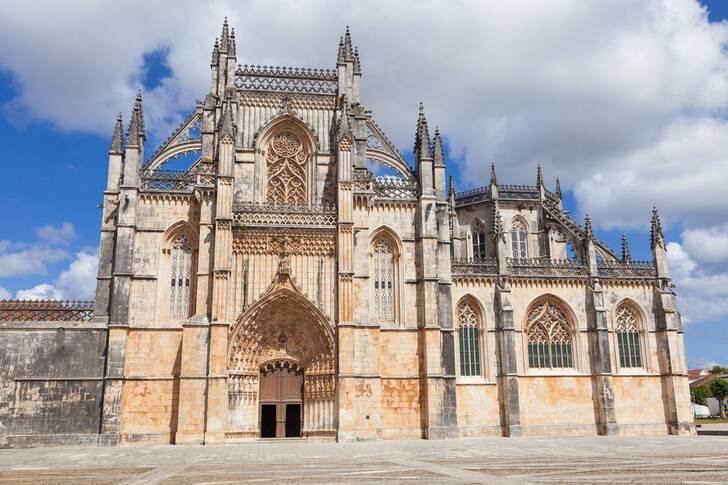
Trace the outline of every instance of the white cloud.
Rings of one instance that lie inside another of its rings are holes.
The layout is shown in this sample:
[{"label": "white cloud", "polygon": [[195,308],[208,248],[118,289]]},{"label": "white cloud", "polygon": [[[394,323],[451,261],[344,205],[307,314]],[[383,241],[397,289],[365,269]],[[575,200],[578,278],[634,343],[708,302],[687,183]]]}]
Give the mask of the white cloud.
[{"label": "white cloud", "polygon": [[19,277],[37,274],[42,275],[48,274],[46,265],[60,261],[68,257],[68,252],[62,249],[37,245],[20,249],[15,245],[9,244],[4,247],[0,246],[0,277]]},{"label": "white cloud", "polygon": [[11,293],[5,288],[1,286],[0,287],[0,300],[10,299],[11,297]]},{"label": "white cloud", "polygon": [[668,262],[672,277],[676,285],[676,292],[678,296],[678,304],[684,324],[716,321],[728,316],[728,272],[710,274],[705,271],[685,249],[682,245],[676,242],[669,242],[667,246]]},{"label": "white cloud", "polygon": [[701,358],[702,357],[693,358],[687,357],[688,365],[689,369],[702,369],[709,370],[713,367],[717,365],[724,366],[721,363],[711,359]]},{"label": "white cloud", "polygon": [[40,227],[36,229],[36,234],[38,238],[44,240],[53,245],[68,245],[73,240],[79,237],[76,233],[73,224],[69,222],[62,222],[59,226],[47,225]]},{"label": "white cloud", "polygon": [[58,278],[52,283],[43,283],[26,290],[19,290],[15,296],[19,299],[74,299],[93,298],[95,293],[98,258],[98,254],[82,251],[75,254],[75,258],[70,264],[68,268],[60,273]]}]

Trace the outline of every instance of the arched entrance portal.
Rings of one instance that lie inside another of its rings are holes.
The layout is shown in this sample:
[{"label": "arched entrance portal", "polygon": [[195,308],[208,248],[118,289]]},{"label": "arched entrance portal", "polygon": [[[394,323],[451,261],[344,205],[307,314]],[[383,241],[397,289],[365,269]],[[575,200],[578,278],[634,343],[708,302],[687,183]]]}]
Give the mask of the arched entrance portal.
[{"label": "arched entrance portal", "polygon": [[265,295],[242,315],[230,336],[228,351],[228,394],[229,398],[227,436],[241,438],[298,436],[307,437],[334,437],[336,428],[335,409],[335,366],[333,330],[322,312],[302,295],[288,275],[280,273]]}]

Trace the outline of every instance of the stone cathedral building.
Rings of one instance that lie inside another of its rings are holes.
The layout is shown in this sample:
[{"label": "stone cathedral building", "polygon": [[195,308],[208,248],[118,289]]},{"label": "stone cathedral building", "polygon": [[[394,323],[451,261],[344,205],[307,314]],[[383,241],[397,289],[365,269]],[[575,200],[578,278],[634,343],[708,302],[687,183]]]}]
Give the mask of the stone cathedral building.
[{"label": "stone cathedral building", "polygon": [[[97,379],[55,386],[22,378],[3,378],[0,413],[8,437],[33,435],[33,427],[17,425],[23,415],[32,422],[36,412],[23,396],[32,396],[84,421],[62,431],[63,422],[44,432],[106,443],[217,443],[265,437],[294,437],[354,440],[543,435],[694,433],[680,321],[666,261],[666,250],[657,212],[651,220],[653,262],[633,261],[625,240],[619,255],[594,236],[589,219],[579,226],[565,212],[557,178],[554,192],[547,188],[539,166],[533,185],[507,185],[497,180],[494,166],[486,186],[459,192],[445,175],[446,164],[440,132],[431,133],[422,106],[416,121],[413,169],[402,157],[360,98],[362,66],[348,30],[339,43],[335,70],[237,65],[235,39],[226,22],[212,52],[210,93],[155,153],[146,148],[141,93],[137,98],[125,136],[119,116],[109,152],[107,186],[104,195],[97,291],[93,318],[64,332],[67,350],[69,334],[86,325],[96,337],[74,337],[72,347],[95,357]],[[47,338],[57,343],[58,324]]]}]

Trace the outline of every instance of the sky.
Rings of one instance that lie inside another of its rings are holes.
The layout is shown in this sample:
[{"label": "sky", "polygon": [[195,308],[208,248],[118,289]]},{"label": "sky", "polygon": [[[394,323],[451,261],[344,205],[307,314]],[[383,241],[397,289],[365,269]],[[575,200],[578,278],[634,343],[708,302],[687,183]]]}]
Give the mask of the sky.
[{"label": "sky", "polygon": [[577,221],[590,214],[597,236],[618,251],[622,234],[627,234],[634,259],[650,259],[649,224],[652,206],[659,208],[668,245],[668,258],[684,326],[689,367],[728,364],[728,14],[728,2],[688,0],[603,0],[362,2],[136,1],[118,2],[4,2],[0,3],[0,115],[0,142],[7,150],[0,204],[5,210],[0,232],[0,298],[84,298],[94,293],[102,197],[105,188],[109,141],[118,111],[128,121],[137,88],[143,91],[149,155],[209,92],[211,49],[225,15],[236,32],[238,63],[334,68],[339,38],[348,24],[362,62],[362,101],[396,146],[410,159],[419,101],[424,103],[431,134],[438,125],[445,140],[448,170],[459,189],[487,184],[491,162],[495,162],[500,183],[535,184],[537,163],[542,164],[547,187],[559,176],[566,206]]}]

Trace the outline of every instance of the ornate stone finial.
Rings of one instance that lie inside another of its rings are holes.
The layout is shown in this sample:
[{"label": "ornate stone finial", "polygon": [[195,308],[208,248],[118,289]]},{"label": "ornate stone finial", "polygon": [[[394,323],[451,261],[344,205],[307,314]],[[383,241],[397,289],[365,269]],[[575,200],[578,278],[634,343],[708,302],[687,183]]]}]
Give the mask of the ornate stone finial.
[{"label": "ornate stone finial", "polygon": [[224,19],[220,41],[220,50],[227,52],[228,50],[229,38],[228,29],[228,25],[227,16]]},{"label": "ornate stone finial", "polygon": [[434,161],[434,166],[445,166],[444,152],[440,135],[439,129],[440,128],[436,127],[434,138],[434,144],[432,152],[432,157]]},{"label": "ornate stone finial", "polygon": [[123,142],[123,135],[122,114],[123,113],[119,112],[115,126],[109,151],[110,154],[122,154],[124,149]]},{"label": "ornate stone finial", "polygon": [[350,32],[348,24],[346,27],[345,38],[344,37],[345,42],[344,53],[346,61],[351,61],[353,56],[353,51],[351,37]]},{"label": "ornate stone finial", "polygon": [[560,181],[558,177],[556,179],[556,185],[555,192],[558,198],[560,199],[564,198],[562,196],[562,193],[560,185]]},{"label": "ornate stone finial", "polygon": [[336,130],[336,138],[337,142],[346,137],[353,141],[353,133],[351,129],[348,113],[349,109],[348,103],[345,94],[342,97],[341,112],[337,121]]},{"label": "ornate stone finial", "polygon": [[498,182],[497,181],[495,167],[494,163],[491,163],[490,183],[492,185],[498,186]]},{"label": "ornate stone finial", "polygon": [[542,169],[540,163],[537,166],[537,187],[539,187],[543,186],[543,178]]},{"label": "ornate stone finial", "polygon": [[425,117],[423,104],[420,101],[419,108],[419,114],[415,139],[414,154],[417,159],[430,158],[431,156],[431,150],[429,134],[426,117]]},{"label": "ornate stone finial", "polygon": [[653,207],[652,211],[651,228],[651,248],[653,249],[658,246],[664,249],[665,248],[664,237],[661,226],[661,222],[656,207]]},{"label": "ornate stone finial", "polygon": [[449,179],[449,188],[448,197],[451,198],[455,196],[455,189],[454,180],[452,174],[450,174]]},{"label": "ornate stone finial", "polygon": [[361,71],[360,59],[359,56],[358,47],[355,47],[354,51],[353,64],[353,71],[356,72],[360,73]]},{"label": "ornate stone finial", "polygon": [[623,262],[627,262],[631,261],[631,257],[630,253],[627,239],[625,235],[626,234],[622,234],[622,258],[621,258]]},{"label": "ornate stone finial", "polygon": [[340,40],[337,57],[337,62],[340,63],[345,63],[346,57],[345,59],[344,46],[344,40],[343,35],[340,39]]},{"label": "ornate stone finial", "polygon": [[236,45],[234,27],[231,31],[229,44],[228,53],[229,56],[236,56]]},{"label": "ornate stone finial", "polygon": [[493,227],[493,240],[496,241],[499,239],[505,241],[505,237],[503,229],[502,220],[500,213],[497,209],[495,204],[492,205]]},{"label": "ornate stone finial", "polygon": [[235,127],[233,122],[232,111],[231,103],[228,101],[225,105],[222,118],[220,125],[220,134],[221,138],[228,136],[233,139],[235,135],[234,132]]},{"label": "ornate stone finial", "polygon": [[586,213],[585,220],[585,226],[586,238],[589,239],[593,239],[593,233],[591,221],[590,216]]},{"label": "ornate stone finial", "polygon": [[215,65],[218,63],[219,55],[219,45],[218,38],[216,38],[215,41],[213,49],[212,54],[211,64]]}]

